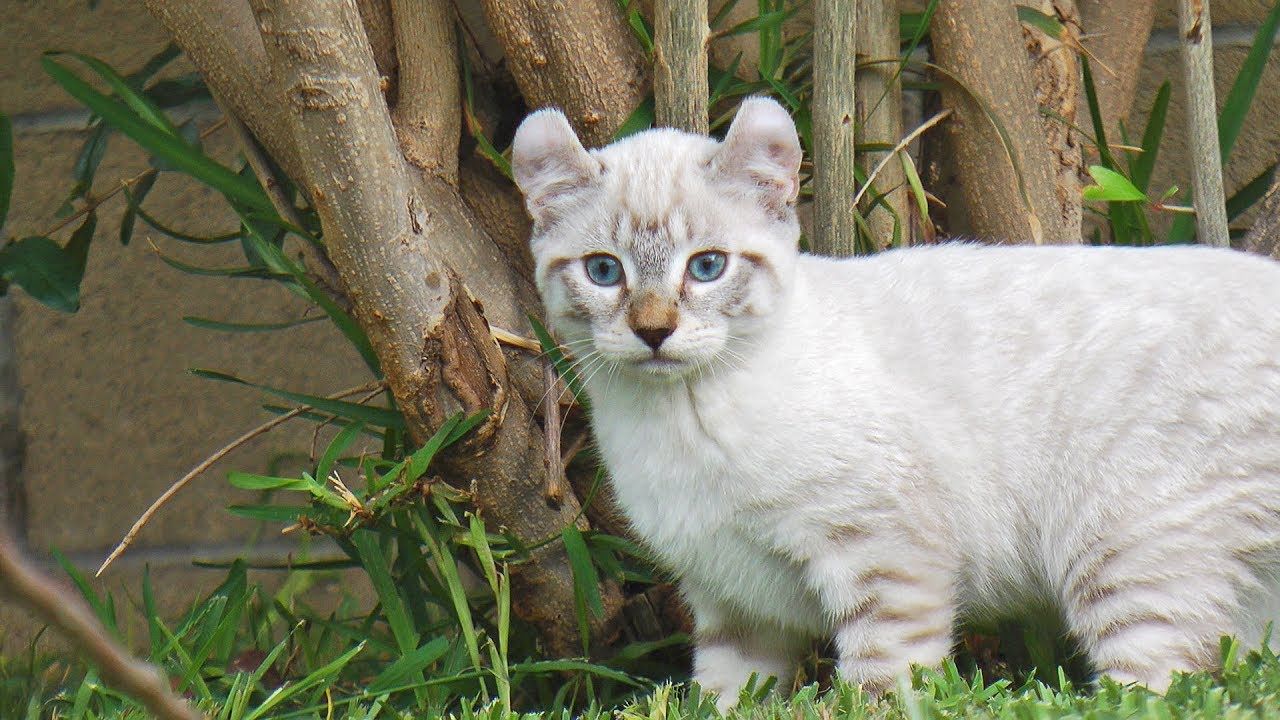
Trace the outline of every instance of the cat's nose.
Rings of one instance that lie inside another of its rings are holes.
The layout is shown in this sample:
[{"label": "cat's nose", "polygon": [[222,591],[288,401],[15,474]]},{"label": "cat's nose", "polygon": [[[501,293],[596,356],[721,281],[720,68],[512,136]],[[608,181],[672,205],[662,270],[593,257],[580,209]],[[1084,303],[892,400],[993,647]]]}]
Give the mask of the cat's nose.
[{"label": "cat's nose", "polygon": [[634,333],[648,345],[652,350],[657,351],[662,344],[674,331],[674,327],[660,326],[662,327],[647,327],[633,328]]}]

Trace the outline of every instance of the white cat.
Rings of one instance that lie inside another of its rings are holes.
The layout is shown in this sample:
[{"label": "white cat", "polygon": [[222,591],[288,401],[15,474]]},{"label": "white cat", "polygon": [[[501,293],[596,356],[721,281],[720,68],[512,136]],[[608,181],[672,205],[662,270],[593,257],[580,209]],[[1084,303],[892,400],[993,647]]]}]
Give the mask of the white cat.
[{"label": "white cat", "polygon": [[788,113],[771,100],[744,101],[724,142],[669,130],[652,130],[588,153],[559,112],[547,109],[527,117],[515,138],[513,168],[535,222],[532,246],[550,325],[575,355],[593,405],[592,424],[621,505],[636,531],[679,582],[696,622],[695,678],[731,705],[751,672],[788,679],[798,652],[814,638],[834,638],[840,674],[876,693],[891,687],[912,663],[935,665],[951,651],[957,617],[1001,618],[1054,607],[1097,669],[1119,680],[1166,688],[1172,671],[1213,667],[1223,633],[1257,642],[1280,605],[1280,265],[1245,253],[1196,247],[1145,249],[948,245],[840,260],[798,254],[795,212],[801,150]]}]

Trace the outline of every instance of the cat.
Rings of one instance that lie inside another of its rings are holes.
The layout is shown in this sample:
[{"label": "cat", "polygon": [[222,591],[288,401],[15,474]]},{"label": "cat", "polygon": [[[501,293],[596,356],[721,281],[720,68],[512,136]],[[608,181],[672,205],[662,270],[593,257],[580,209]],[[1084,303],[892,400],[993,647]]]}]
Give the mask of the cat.
[{"label": "cat", "polygon": [[801,150],[790,115],[771,99],[744,100],[723,141],[657,128],[587,152],[561,113],[547,108],[525,118],[513,142],[513,172],[534,222],[531,245],[549,325],[573,354],[592,407],[591,424],[619,503],[635,532],[677,580],[695,623],[694,678],[730,707],[752,673],[790,680],[799,654],[815,639],[833,640],[839,674],[876,695],[892,688],[912,664],[935,666],[951,652],[958,619],[993,620],[1051,607],[1100,673],[1162,692],[1175,672],[1215,667],[1224,633],[1257,643],[1280,608],[1280,265],[1260,256],[1207,247],[1117,248],[938,245],[847,260],[799,254],[795,211]]}]

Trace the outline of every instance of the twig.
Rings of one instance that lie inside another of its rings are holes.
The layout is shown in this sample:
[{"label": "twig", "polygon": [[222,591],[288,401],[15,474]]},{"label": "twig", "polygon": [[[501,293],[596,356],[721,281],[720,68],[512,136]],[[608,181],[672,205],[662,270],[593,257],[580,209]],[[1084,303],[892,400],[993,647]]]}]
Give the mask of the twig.
[{"label": "twig", "polygon": [[[309,456],[309,460],[313,463],[316,459],[316,452],[320,431],[334,421],[337,417],[332,415],[329,418],[317,425],[313,432]],[[356,401],[356,404],[362,405],[386,390],[385,382],[379,387],[369,392],[363,397]]]},{"label": "twig", "polygon": [[1193,203],[1196,210],[1197,237],[1200,243],[1223,247],[1230,247],[1222,174],[1222,164],[1217,127],[1215,90],[1213,72],[1213,49],[1209,0],[1179,0],[1179,37],[1183,50],[1184,85],[1187,89],[1187,123],[1191,152],[1191,166],[1193,190]]},{"label": "twig", "polygon": [[[171,498],[191,481],[207,470],[216,462],[238,447],[284,423],[315,408],[308,405],[303,405],[285,414],[275,418],[249,431],[232,441],[198,464],[173,484],[141,515],[121,541],[105,560],[94,575],[98,577],[129,547],[142,529],[156,512]],[[382,387],[382,381],[378,381],[330,395],[326,399],[336,399]]]},{"label": "twig", "polygon": [[912,142],[927,130],[940,122],[953,112],[949,109],[944,109],[936,114],[909,133],[896,144],[894,148],[883,157],[868,176],[866,181],[856,194],[852,204],[856,206],[868,189],[872,187],[874,181],[884,166],[893,159]]},{"label": "twig", "polygon": [[500,343],[539,353],[542,351],[542,346],[535,340],[520,335],[496,326],[490,325],[490,331],[495,340]]},{"label": "twig", "polygon": [[560,381],[551,361],[547,360],[543,362],[543,377],[548,389],[543,398],[544,423],[543,428],[546,474],[544,496],[547,501],[557,505],[561,504],[568,489],[561,453],[561,417],[558,399],[552,391]]},{"label": "twig", "polygon": [[38,570],[18,551],[16,542],[5,531],[0,531],[0,586],[34,611],[47,622],[60,628],[73,644],[95,664],[106,682],[141,702],[152,715],[163,720],[199,720],[203,716],[171,691],[164,677],[154,666],[132,657],[107,635],[103,627],[81,599],[68,592]]},{"label": "twig", "polygon": [[[89,195],[84,205],[55,223],[41,234],[46,237],[50,237],[55,233],[96,209],[110,199],[124,190],[157,173],[156,169],[152,168],[142,172],[127,180],[123,180],[110,190],[100,196]],[[212,124],[200,133],[200,138],[205,139],[225,125],[225,117]]]}]

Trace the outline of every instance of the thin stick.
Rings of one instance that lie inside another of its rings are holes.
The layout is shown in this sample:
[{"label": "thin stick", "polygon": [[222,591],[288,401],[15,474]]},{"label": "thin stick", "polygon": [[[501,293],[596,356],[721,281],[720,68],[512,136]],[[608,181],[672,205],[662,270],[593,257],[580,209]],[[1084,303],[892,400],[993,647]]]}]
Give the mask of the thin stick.
[{"label": "thin stick", "polygon": [[80,598],[67,591],[37,569],[18,551],[16,541],[5,531],[0,531],[0,587],[34,610],[47,622],[61,629],[71,642],[97,666],[104,681],[141,702],[152,715],[163,720],[200,720],[203,716],[171,691],[165,678],[154,666],[131,656],[108,636],[101,624]]},{"label": "thin stick", "polygon": [[[136,184],[148,176],[155,175],[158,171],[153,168],[144,171],[127,180],[122,180],[114,187],[101,196],[91,196],[86,199],[86,204],[55,223],[41,234],[46,237],[50,237],[55,233],[97,208],[126,188]],[[226,122],[225,116],[200,133],[200,138],[205,139],[224,126]]]},{"label": "thin stick", "polygon": [[859,189],[854,198],[853,203],[856,206],[866,192],[873,186],[873,182],[886,164],[896,157],[899,152],[905,150],[907,146],[927,130],[940,122],[951,114],[951,109],[946,109],[936,114],[908,134],[889,152],[883,157],[868,176],[866,183]]},{"label": "thin stick", "polygon": [[1198,241],[1204,244],[1225,247],[1230,246],[1222,173],[1222,164],[1217,127],[1215,89],[1213,73],[1213,51],[1209,0],[1179,0],[1179,37],[1183,52],[1184,85],[1187,89],[1187,125],[1191,151],[1191,168]]},{"label": "thin stick", "polygon": [[560,381],[552,362],[548,360],[543,362],[543,376],[548,389],[543,398],[544,424],[543,428],[546,474],[544,497],[548,501],[558,505],[562,502],[568,489],[561,453],[561,429],[562,421],[558,399],[552,391]]},{"label": "thin stick", "polygon": [[[171,498],[191,481],[209,469],[212,465],[235,449],[291,419],[314,409],[311,405],[304,405],[262,424],[235,439],[195,466],[190,471],[175,482],[141,515],[121,541],[105,560],[95,574],[97,578],[129,547],[142,529],[156,512]],[[326,399],[337,399],[362,392],[366,392],[382,386],[382,381],[378,381],[330,395]]]},{"label": "thin stick", "polygon": [[490,328],[491,335],[500,343],[534,352],[541,353],[542,348],[539,342],[534,339],[528,338],[496,326],[491,325]]}]

